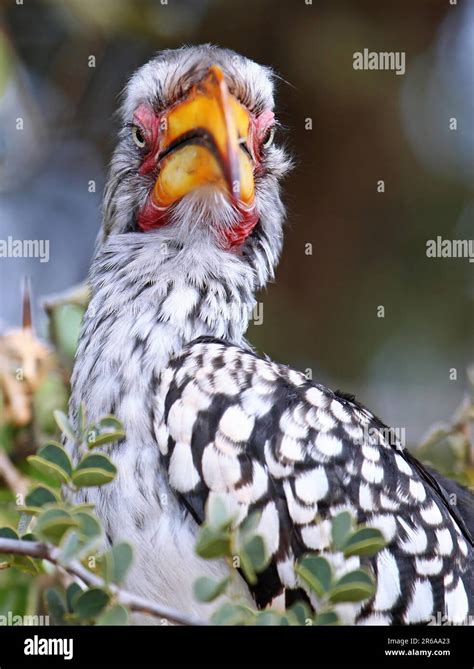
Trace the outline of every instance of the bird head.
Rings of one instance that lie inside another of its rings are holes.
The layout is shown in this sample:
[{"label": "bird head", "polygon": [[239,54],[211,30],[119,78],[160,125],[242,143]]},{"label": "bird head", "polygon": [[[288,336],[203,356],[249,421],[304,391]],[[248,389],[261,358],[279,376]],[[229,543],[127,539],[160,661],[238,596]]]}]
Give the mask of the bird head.
[{"label": "bird head", "polygon": [[272,143],[277,122],[274,115],[273,76],[269,69],[231,51],[207,45],[162,51],[133,75],[126,88],[121,110],[122,126],[112,163],[104,201],[104,239],[117,234],[136,233],[144,235],[161,230],[180,247],[194,247],[196,251],[203,242],[221,251],[240,256],[261,251],[262,262],[267,266],[259,282],[264,283],[264,274],[272,273],[281,248],[283,209],[279,195],[279,179],[291,167],[285,151]]}]

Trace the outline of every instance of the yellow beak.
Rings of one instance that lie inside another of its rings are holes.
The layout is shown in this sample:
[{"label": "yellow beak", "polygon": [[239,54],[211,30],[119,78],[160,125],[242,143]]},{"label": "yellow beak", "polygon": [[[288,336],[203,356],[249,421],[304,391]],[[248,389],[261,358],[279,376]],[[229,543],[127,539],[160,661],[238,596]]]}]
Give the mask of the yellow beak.
[{"label": "yellow beak", "polygon": [[170,109],[161,120],[161,138],[158,156],[159,172],[153,191],[153,202],[160,207],[167,207],[197,188],[211,184],[229,192],[233,201],[251,205],[254,197],[253,165],[250,156],[241,145],[249,141],[250,116],[244,106],[229,92],[221,69],[214,64],[209,70],[205,78],[193,87],[185,99]]}]

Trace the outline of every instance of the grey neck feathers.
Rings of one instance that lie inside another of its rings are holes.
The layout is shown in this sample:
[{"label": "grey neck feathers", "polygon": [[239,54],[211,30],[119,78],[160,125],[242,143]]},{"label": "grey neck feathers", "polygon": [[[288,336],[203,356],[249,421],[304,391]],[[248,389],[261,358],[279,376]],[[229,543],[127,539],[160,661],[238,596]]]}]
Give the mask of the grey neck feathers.
[{"label": "grey neck feathers", "polygon": [[85,402],[89,418],[96,419],[105,413],[116,412],[120,416],[124,394],[146,395],[171,357],[178,354],[187,343],[203,335],[222,338],[234,343],[244,344],[244,336],[255,301],[254,293],[258,280],[251,264],[243,258],[218,249],[204,240],[200,247],[191,246],[183,249],[161,232],[131,233],[110,236],[100,248],[92,266],[90,277],[92,296],[83,324],[72,382],[73,387],[71,407],[74,414],[80,402]]},{"label": "grey neck feathers", "polygon": [[[218,249],[206,239],[201,239],[199,244],[192,244],[186,247],[161,231],[149,233],[131,233],[114,236],[108,239],[98,253],[91,270],[92,301],[90,306],[92,313],[104,316],[128,317],[136,321],[140,318],[147,318],[158,325],[164,325],[174,337],[180,338],[184,344],[200,335],[210,335],[239,343],[244,335],[255,300],[257,277],[252,265],[240,257]],[[134,330],[140,338],[140,329],[136,324]]]}]

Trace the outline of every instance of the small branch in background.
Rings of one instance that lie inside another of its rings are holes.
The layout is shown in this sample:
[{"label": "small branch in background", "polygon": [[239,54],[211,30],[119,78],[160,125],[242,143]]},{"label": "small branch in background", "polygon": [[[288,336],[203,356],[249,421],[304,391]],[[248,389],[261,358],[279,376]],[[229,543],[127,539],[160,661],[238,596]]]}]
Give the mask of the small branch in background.
[{"label": "small branch in background", "polygon": [[15,494],[19,494],[25,497],[28,489],[28,481],[15,467],[4,450],[0,449],[0,477],[4,480],[7,485]]},{"label": "small branch in background", "polygon": [[122,589],[113,584],[108,584],[100,577],[86,569],[79,561],[75,560],[66,565],[62,565],[59,561],[61,550],[40,542],[25,541],[12,539],[0,538],[0,554],[9,554],[22,555],[46,560],[53,564],[59,569],[71,575],[88,586],[102,588],[107,587],[115,598],[116,602],[134,612],[143,613],[181,625],[192,626],[202,626],[206,624],[201,620],[175,610],[165,605],[156,603]]},{"label": "small branch in background", "polygon": [[23,329],[32,329],[32,320],[31,297],[31,289],[29,277],[24,277],[23,286],[22,309],[22,325]]}]

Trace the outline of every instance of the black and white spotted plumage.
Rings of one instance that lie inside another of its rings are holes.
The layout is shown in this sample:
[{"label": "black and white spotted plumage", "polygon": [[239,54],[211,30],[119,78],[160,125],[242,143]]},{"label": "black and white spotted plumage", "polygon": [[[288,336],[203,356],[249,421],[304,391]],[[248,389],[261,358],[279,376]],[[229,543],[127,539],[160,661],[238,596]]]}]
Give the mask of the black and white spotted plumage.
[{"label": "black and white spotted plumage", "polygon": [[[469,493],[419,464],[372,413],[347,396],[311,382],[301,373],[256,355],[243,338],[258,289],[271,278],[281,250],[283,214],[277,183],[289,165],[282,148],[269,147],[255,186],[259,223],[237,253],[221,249],[216,234],[218,217],[230,206],[224,194],[192,192],[178,204],[172,223],[146,234],[137,230],[133,221],[147,188],[137,173],[139,162],[123,132],[112,163],[104,210],[104,233],[90,275],[92,299],[84,320],[74,373],[71,412],[73,420],[82,401],[91,420],[112,412],[125,423],[126,439],[107,448],[120,473],[111,485],[86,491],[81,499],[94,502],[110,543],[124,539],[134,544],[135,561],[126,586],[184,611],[208,617],[214,606],[197,603],[191,585],[200,575],[222,576],[228,572],[227,562],[200,560],[192,548],[210,495],[222,496],[241,522],[254,510],[262,511],[259,529],[273,559],[251,590],[242,578],[236,579],[234,595],[263,607],[284,594],[288,603],[301,595],[292,566],[306,550],[328,555],[338,575],[360,564],[357,556],[344,561],[340,554],[328,553],[329,519],[343,509],[351,511],[358,521],[380,528],[389,543],[374,559],[363,559],[377,577],[377,593],[368,603],[338,605],[340,618],[347,623],[378,624],[426,623],[438,614],[458,624],[474,613],[472,518]],[[271,72],[231,52],[205,46],[163,53],[139,71],[128,88],[123,109],[124,122],[143,98],[160,108],[179,97],[201,72],[216,62],[224,69],[230,87],[250,108],[273,108]],[[453,506],[452,493],[458,493],[462,504]]]},{"label": "black and white spotted plumage", "polygon": [[[328,555],[337,570],[343,565],[342,556],[329,553],[330,518],[342,510],[349,510],[359,522],[381,529],[389,543],[372,564],[378,579],[378,591],[372,602],[343,611],[351,623],[396,624],[426,622],[435,611],[443,611],[451,619],[464,620],[470,611],[469,595],[472,582],[469,569],[473,546],[463,519],[450,509],[449,500],[421,467],[390,435],[385,426],[369,411],[351,399],[308,381],[303,374],[221,341],[204,339],[188,345],[182,355],[173,360],[163,375],[155,415],[156,437],[171,486],[181,494],[198,523],[203,520],[205,503],[213,494],[225,499],[240,523],[252,510],[262,512],[259,528],[274,559],[256,589],[258,604],[265,606],[284,589],[297,589],[293,561],[309,550]],[[350,567],[359,566],[359,558],[351,558]]]}]

